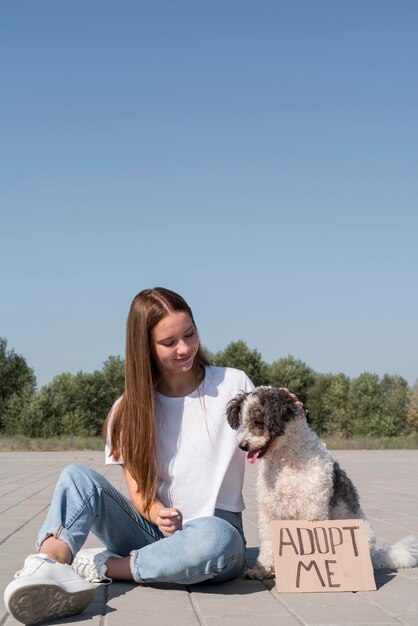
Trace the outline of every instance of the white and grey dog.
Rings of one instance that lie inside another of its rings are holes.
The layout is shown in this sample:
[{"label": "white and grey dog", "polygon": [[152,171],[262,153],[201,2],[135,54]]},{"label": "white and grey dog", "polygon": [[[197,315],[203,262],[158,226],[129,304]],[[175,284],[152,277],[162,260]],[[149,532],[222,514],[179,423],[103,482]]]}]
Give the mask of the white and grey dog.
[{"label": "white and grey dog", "polygon": [[[287,392],[279,388],[262,386],[249,393],[239,393],[229,404],[227,410],[228,423],[234,429],[242,428],[239,436],[240,448],[248,452],[248,461],[253,463],[258,459],[257,491],[259,515],[260,551],[256,566],[246,572],[249,577],[261,579],[272,576],[274,572],[273,555],[268,523],[272,520],[307,520],[311,521],[333,519],[365,519],[360,506],[358,494],[351,480],[334,459],[324,444],[310,428],[304,415]],[[385,568],[394,569],[414,567],[418,564],[418,541],[411,535],[384,549],[376,549],[374,532],[366,520],[372,562],[375,569]]]}]

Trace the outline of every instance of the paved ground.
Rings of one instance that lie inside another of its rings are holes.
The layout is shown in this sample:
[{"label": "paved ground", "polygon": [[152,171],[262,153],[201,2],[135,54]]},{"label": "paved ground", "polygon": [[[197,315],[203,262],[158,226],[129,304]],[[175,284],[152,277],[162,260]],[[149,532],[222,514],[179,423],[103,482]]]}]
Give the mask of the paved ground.
[{"label": "paved ground", "polygon": [[[274,590],[274,581],[258,582],[242,578],[220,585],[201,585],[177,588],[165,586],[155,587],[116,583],[98,589],[95,600],[82,615],[48,623],[102,626],[149,626],[175,623],[179,626],[291,626],[299,624],[312,626],[373,625],[418,625],[418,568],[398,573],[383,571],[376,575],[377,591],[353,593],[279,594]],[[20,452],[0,453],[0,586],[3,590],[28,553],[33,552],[34,538],[47,509],[55,482],[63,466],[71,462],[80,462],[104,472],[116,486],[123,490],[120,467],[103,467],[103,455],[98,452]],[[407,534],[413,533],[418,536],[418,451],[339,451],[335,456],[357,484],[364,509],[376,531],[379,545],[396,540]],[[245,488],[246,503],[245,524],[250,562],[255,560],[258,542],[255,499],[254,467],[248,466]],[[1,594],[0,607],[0,626],[14,626],[18,623],[6,613]],[[92,536],[86,546],[93,547],[99,544]]]}]

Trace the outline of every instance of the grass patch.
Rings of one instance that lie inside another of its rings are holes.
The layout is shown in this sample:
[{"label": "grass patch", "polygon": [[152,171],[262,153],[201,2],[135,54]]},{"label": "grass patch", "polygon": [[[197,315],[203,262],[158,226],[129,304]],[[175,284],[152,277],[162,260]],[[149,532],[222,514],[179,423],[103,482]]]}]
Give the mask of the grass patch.
[{"label": "grass patch", "polygon": [[103,450],[104,446],[102,437],[84,436],[75,436],[70,435],[61,437],[47,438],[32,438],[21,436],[8,437],[0,436],[0,451],[53,451],[76,450]]},{"label": "grass patch", "polygon": [[356,436],[349,438],[343,438],[336,436],[331,436],[323,438],[328,448],[332,450],[366,450],[405,449],[418,449],[418,433],[414,433],[395,437],[365,437]]},{"label": "grass patch", "polygon": [[[104,449],[103,439],[99,436],[95,437],[75,436],[66,436],[51,438],[31,438],[22,436],[8,437],[0,436],[0,451],[52,451],[75,450],[95,450],[100,451]],[[418,449],[418,432],[413,434],[396,437],[354,437],[345,439],[337,436],[331,436],[323,438],[328,448],[332,450],[341,450],[345,449],[350,450],[414,449]]]}]

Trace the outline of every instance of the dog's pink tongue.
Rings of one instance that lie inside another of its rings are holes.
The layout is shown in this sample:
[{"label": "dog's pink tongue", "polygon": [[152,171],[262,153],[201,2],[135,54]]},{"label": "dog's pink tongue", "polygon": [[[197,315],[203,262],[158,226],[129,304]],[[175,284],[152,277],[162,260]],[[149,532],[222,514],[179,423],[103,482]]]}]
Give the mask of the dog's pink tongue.
[{"label": "dog's pink tongue", "polygon": [[249,451],[247,455],[247,461],[252,464],[255,463],[255,462],[259,455],[260,451]]}]

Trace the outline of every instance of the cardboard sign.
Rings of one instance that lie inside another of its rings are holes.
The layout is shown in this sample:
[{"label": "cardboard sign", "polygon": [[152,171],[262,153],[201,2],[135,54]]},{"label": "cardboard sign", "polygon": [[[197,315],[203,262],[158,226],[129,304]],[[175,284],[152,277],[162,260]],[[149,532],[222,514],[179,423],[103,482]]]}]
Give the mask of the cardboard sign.
[{"label": "cardboard sign", "polygon": [[269,522],[273,545],[275,568],[276,587],[279,592],[331,592],[376,590],[373,568],[370,557],[367,535],[363,520],[347,520],[305,521],[286,520]]}]

